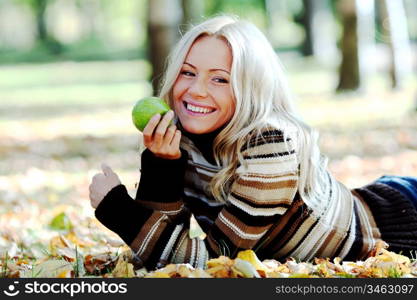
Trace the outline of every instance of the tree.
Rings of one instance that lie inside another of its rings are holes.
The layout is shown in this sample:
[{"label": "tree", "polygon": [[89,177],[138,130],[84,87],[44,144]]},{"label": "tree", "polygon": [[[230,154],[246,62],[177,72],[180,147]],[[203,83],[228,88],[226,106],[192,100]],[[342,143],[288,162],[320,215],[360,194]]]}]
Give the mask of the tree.
[{"label": "tree", "polygon": [[305,31],[305,38],[301,47],[303,55],[308,56],[312,55],[320,61],[325,63],[332,62],[336,57],[337,53],[336,44],[335,21],[330,6],[331,4],[329,0],[303,0],[303,11],[299,20]]},{"label": "tree", "polygon": [[44,42],[47,41],[48,36],[47,31],[47,29],[45,19],[45,14],[48,0],[32,0],[34,1],[30,1],[31,5],[33,7],[35,14],[39,41],[40,40]]},{"label": "tree", "polygon": [[19,0],[22,4],[28,5],[33,12],[36,20],[37,36],[38,41],[47,48],[49,52],[53,54],[57,54],[61,53],[63,49],[62,45],[48,34],[48,31],[45,17],[48,5],[54,0]]},{"label": "tree", "polygon": [[202,18],[204,14],[204,4],[203,0],[181,0],[183,15],[182,23],[185,27],[185,29],[189,29],[188,28],[191,24],[195,22],[199,22]]},{"label": "tree", "polygon": [[342,56],[342,60],[339,72],[339,83],[336,91],[353,90],[358,89],[360,85],[359,66],[358,48],[357,25],[357,18],[355,2],[350,0],[341,0],[338,6],[338,9],[342,20],[343,32],[341,44]]},{"label": "tree", "polygon": [[394,89],[402,87],[404,79],[411,71],[410,63],[411,59],[410,52],[411,54],[411,49],[407,25],[407,20],[405,12],[404,3],[402,0],[391,1],[387,0],[379,0],[378,2],[380,10],[382,22],[382,30],[385,32],[382,36],[384,41],[388,43],[390,52],[390,65],[389,70],[392,86]]},{"label": "tree", "polygon": [[148,50],[149,56],[153,69],[152,80],[151,78],[154,94],[159,92],[162,76],[164,72],[166,59],[172,47],[178,38],[178,27],[182,18],[182,12],[179,0],[148,0],[148,35],[149,45]]},{"label": "tree", "polygon": [[359,0],[341,0],[338,5],[338,9],[342,19],[343,33],[341,44],[342,52],[342,60],[339,71],[339,83],[336,91],[356,90],[365,86],[367,76],[370,72],[370,65],[369,61],[373,58],[374,42],[374,0],[369,0],[365,1]]}]

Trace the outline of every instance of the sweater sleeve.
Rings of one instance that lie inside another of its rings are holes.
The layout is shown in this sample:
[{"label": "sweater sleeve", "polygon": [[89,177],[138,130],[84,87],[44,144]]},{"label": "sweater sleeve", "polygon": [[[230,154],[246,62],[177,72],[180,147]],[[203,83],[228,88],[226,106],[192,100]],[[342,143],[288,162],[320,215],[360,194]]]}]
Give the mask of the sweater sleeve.
[{"label": "sweater sleeve", "polygon": [[137,192],[135,202],[129,195],[124,185],[119,185],[110,191],[96,209],[95,215],[100,222],[120,236],[133,250],[137,259],[148,267],[154,267],[159,261],[161,254],[166,247],[166,243],[170,240],[171,235],[178,231],[177,224],[183,229],[189,228],[189,219],[191,215],[184,205],[181,197],[184,187],[184,177],[187,154],[183,149],[180,159],[170,160],[158,158],[150,151],[146,149],[142,154],[141,177]]},{"label": "sweater sleeve", "polygon": [[132,249],[137,267],[144,265],[149,268],[155,268],[166,253],[171,250],[168,246],[172,244],[173,237],[177,237],[179,229],[187,230],[189,227],[190,212],[184,207],[175,214],[169,214],[156,210],[151,209],[132,199],[129,195],[124,185],[118,185],[111,190],[100,203],[95,212],[97,219],[104,225],[119,235],[124,241]]},{"label": "sweater sleeve", "polygon": [[142,152],[141,161],[141,176],[135,200],[145,207],[165,213],[170,214],[177,214],[183,207],[182,195],[184,188],[184,177],[187,159],[187,152],[181,149],[181,156],[179,159],[169,160],[156,157],[150,150],[146,149]]}]

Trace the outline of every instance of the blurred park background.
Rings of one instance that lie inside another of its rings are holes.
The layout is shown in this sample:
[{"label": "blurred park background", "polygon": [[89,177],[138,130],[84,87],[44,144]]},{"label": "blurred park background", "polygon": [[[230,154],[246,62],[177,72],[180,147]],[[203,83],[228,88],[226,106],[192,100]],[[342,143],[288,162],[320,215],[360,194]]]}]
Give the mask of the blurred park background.
[{"label": "blurred park background", "polygon": [[[141,136],[131,123],[131,109],[137,99],[157,92],[166,56],[173,44],[189,26],[211,16],[224,13],[233,14],[253,22],[266,34],[284,65],[301,115],[307,123],[319,130],[322,152],[330,158],[329,170],[350,188],[365,184],[384,174],[417,175],[417,1],[412,0],[118,0],[0,0],[0,254],[7,252],[10,257],[24,255],[38,258],[39,252],[52,251],[51,245],[45,246],[59,230],[74,230],[80,246],[97,245],[98,241],[121,243],[107,232],[105,238],[100,235],[103,230],[96,222],[88,197],[88,186],[92,176],[99,170],[101,162],[106,162],[117,172],[133,197],[139,177]],[[54,227],[50,220],[61,215],[60,223]]]}]

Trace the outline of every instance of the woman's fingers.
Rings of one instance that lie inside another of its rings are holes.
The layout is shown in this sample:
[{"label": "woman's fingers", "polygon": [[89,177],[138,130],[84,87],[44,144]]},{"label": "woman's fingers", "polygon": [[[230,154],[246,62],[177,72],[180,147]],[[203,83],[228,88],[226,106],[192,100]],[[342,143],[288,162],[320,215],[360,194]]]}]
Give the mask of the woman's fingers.
[{"label": "woman's fingers", "polygon": [[102,163],[101,167],[103,172],[106,177],[106,181],[115,186],[119,184],[120,184],[120,180],[117,174],[112,170],[110,166],[109,167],[106,163]]},{"label": "woman's fingers", "polygon": [[93,176],[92,181],[89,187],[89,196],[91,204],[95,209],[98,205],[111,190],[118,185],[121,184],[120,180],[117,174],[106,164],[102,163],[101,167],[103,173],[98,173]]},{"label": "woman's fingers", "polygon": [[105,175],[101,173],[97,173],[97,174],[93,176],[92,181],[94,183],[96,182],[104,179]]},{"label": "woman's fingers", "polygon": [[169,146],[171,145],[172,141],[176,131],[176,127],[175,125],[171,125],[167,130],[167,131],[164,137],[164,145]]},{"label": "woman's fingers", "polygon": [[180,150],[179,149],[181,137],[181,132],[180,130],[176,130],[173,138],[171,142],[171,148],[176,149]]},{"label": "woman's fingers", "polygon": [[[170,126],[170,123],[174,116],[174,112],[171,110],[161,118],[159,114],[152,117],[143,132],[144,141],[144,145],[152,152],[157,156],[169,159],[174,159],[180,157],[181,153],[179,149],[179,146],[181,138],[181,133],[174,124]],[[105,168],[103,171],[106,174]]]},{"label": "woman's fingers", "polygon": [[159,123],[158,127],[157,127],[155,132],[154,139],[153,143],[155,143],[155,147],[159,149],[162,145],[164,141],[164,138],[167,132],[167,129],[169,125],[169,123],[172,119],[174,115],[174,113],[171,109],[169,112],[164,115],[162,119]]},{"label": "woman's fingers", "polygon": [[155,114],[150,120],[144,129],[142,133],[143,133],[144,141],[145,146],[149,148],[152,144],[154,131],[160,120],[161,116],[160,114]]},{"label": "woman's fingers", "polygon": [[105,176],[108,176],[114,173],[112,169],[107,164],[103,163],[101,164],[101,168]]}]

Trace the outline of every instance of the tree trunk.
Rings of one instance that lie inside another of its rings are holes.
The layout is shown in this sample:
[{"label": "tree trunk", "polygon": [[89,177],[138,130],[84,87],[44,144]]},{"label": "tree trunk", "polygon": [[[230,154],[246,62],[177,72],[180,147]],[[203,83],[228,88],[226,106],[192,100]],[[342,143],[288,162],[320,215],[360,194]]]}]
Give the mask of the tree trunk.
[{"label": "tree trunk", "polygon": [[56,55],[62,53],[63,47],[60,42],[59,42],[48,34],[47,26],[45,18],[46,11],[47,7],[51,2],[50,0],[34,0],[31,4],[35,14],[36,20],[37,31],[38,39],[48,50],[51,54]]},{"label": "tree trunk", "polygon": [[301,50],[303,55],[306,56],[310,56],[314,54],[313,47],[313,23],[315,11],[315,5],[313,4],[318,3],[313,0],[303,0],[303,10],[304,8],[303,14],[301,18],[301,24],[303,25],[305,32],[305,38],[303,42]]},{"label": "tree trunk", "polygon": [[357,15],[355,2],[350,0],[341,0],[340,4],[338,8],[342,18],[343,29],[343,33],[341,46],[342,50],[342,60],[339,72],[339,83],[336,91],[357,90],[360,86],[359,61],[357,26]]},{"label": "tree trunk", "polygon": [[47,4],[47,0],[37,0],[33,2],[35,12],[38,38],[42,43],[47,43],[48,39],[47,29],[45,19],[45,15]]},{"label": "tree trunk", "polygon": [[358,49],[359,68],[359,72],[361,87],[365,88],[367,87],[370,76],[375,70],[374,66],[377,65],[376,59],[377,59],[376,53],[375,36],[375,0],[356,0],[357,21]]},{"label": "tree trunk", "polygon": [[308,56],[312,55],[323,63],[330,63],[336,59],[337,55],[336,41],[335,22],[330,8],[330,4],[329,0],[303,0],[304,11],[301,22],[305,30],[305,34],[306,34],[304,42],[302,46],[302,52],[304,56]]},{"label": "tree trunk", "polygon": [[411,73],[411,49],[409,37],[403,0],[398,0],[394,1],[390,0],[379,0],[381,12],[383,29],[385,32],[385,39],[388,43],[390,52],[390,65],[389,70],[392,86],[395,89],[403,88],[404,78]]},{"label": "tree trunk", "polygon": [[148,10],[149,14],[148,21],[149,58],[153,67],[153,73],[151,78],[154,94],[158,94],[160,89],[161,80],[164,72],[166,60],[171,49],[177,40],[178,38],[178,27],[182,17],[181,6],[179,0],[148,0]]},{"label": "tree trunk", "polygon": [[190,25],[196,22],[200,22],[204,14],[204,4],[203,0],[181,0],[183,14],[182,25],[184,25],[186,30],[187,29],[191,26]]}]

